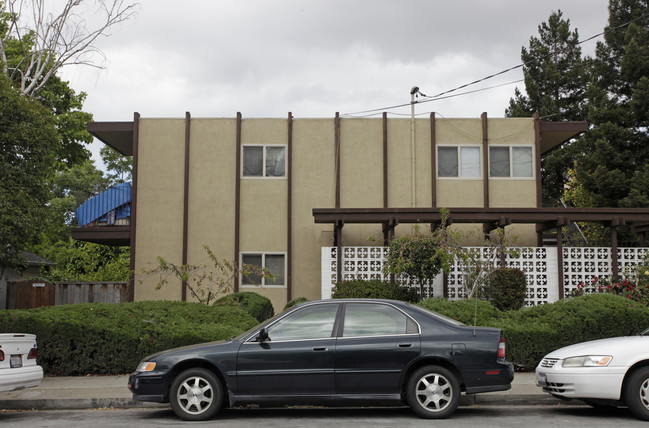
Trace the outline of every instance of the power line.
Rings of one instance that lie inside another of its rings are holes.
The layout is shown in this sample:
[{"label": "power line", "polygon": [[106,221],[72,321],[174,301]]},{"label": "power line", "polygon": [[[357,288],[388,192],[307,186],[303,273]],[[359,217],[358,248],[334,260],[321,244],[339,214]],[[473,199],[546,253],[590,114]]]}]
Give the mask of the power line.
[{"label": "power line", "polygon": [[[478,90],[470,91],[450,96],[442,97],[445,95],[507,73],[514,70],[531,64],[531,60],[506,69],[477,80],[462,85],[449,90],[444,91],[432,96],[423,96],[422,101],[417,101],[417,103],[436,101],[453,97],[465,95],[506,85],[523,81],[523,79],[517,81]],[[620,29],[645,18],[649,17],[649,12],[625,23],[612,28],[607,29],[595,35],[578,42],[577,45],[580,45],[606,34]],[[405,103],[392,106],[350,113],[343,114],[342,117],[358,117],[355,115],[366,115],[361,117],[366,117],[371,116],[377,112],[382,112],[411,105],[411,103]],[[546,58],[554,54],[554,51],[543,57]]]}]

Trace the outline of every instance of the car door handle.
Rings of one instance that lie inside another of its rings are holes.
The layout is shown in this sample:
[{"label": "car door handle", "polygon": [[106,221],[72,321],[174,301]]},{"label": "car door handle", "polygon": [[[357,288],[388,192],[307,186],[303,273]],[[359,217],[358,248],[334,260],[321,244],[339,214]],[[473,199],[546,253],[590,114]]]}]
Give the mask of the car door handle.
[{"label": "car door handle", "polygon": [[316,347],[312,347],[313,351],[326,351],[329,349],[325,346],[320,346]]},{"label": "car door handle", "polygon": [[412,346],[412,344],[410,343],[400,343],[398,346],[401,348],[407,348]]}]

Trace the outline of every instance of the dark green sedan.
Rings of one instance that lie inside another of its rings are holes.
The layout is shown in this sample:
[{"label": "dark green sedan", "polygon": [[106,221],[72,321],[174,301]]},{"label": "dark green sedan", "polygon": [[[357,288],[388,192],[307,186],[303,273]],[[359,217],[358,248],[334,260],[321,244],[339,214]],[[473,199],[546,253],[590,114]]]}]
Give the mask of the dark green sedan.
[{"label": "dark green sedan", "polygon": [[324,406],[397,405],[407,404],[418,415],[425,418],[444,418],[456,411],[462,390],[468,394],[508,390],[514,377],[513,366],[505,360],[505,343],[501,329],[468,326],[422,308],[399,301],[364,299],[310,301],[294,307],[239,336],[226,341],[214,342],[173,349],[152,355],[144,359],[128,380],[135,401],[168,402],[179,417],[186,420],[204,420],[213,417],[222,407],[252,404],[263,406],[307,404]]}]

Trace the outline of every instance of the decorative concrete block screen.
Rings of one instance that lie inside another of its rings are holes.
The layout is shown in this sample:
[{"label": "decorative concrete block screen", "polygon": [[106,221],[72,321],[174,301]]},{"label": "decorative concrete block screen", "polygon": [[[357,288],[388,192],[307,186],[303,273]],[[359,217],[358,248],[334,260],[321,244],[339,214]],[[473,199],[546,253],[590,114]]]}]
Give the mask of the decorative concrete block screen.
[{"label": "decorative concrete block screen", "polygon": [[[525,247],[517,249],[518,254],[505,257],[507,266],[523,270],[526,274],[528,286],[526,304],[530,306],[553,302],[559,299],[557,247]],[[563,265],[564,295],[568,296],[580,283],[590,284],[595,277],[607,277],[611,275],[611,248],[599,247],[564,247],[563,252]],[[388,251],[387,247],[343,247],[343,257],[342,276],[344,280],[363,279],[375,279],[388,280],[382,270]],[[322,299],[330,298],[332,289],[337,281],[337,247],[322,247]],[[630,276],[634,267],[642,262],[649,248],[618,248],[618,271],[620,276]],[[462,264],[456,261],[448,275],[448,296],[452,301],[467,297],[462,282]],[[440,274],[433,282],[432,287],[425,287],[427,297],[443,297],[443,275]],[[490,248],[474,246],[473,250],[481,252],[485,258]],[[408,277],[396,277],[396,282],[408,285]],[[410,286],[419,286],[416,281],[411,281]],[[432,289],[432,293],[427,292]]]}]

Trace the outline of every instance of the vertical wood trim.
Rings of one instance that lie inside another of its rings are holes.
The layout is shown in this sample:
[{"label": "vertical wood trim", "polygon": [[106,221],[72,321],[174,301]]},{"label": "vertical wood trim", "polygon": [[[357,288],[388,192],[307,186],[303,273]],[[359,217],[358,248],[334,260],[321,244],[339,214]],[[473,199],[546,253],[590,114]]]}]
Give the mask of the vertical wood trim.
[{"label": "vertical wood trim", "polygon": [[562,227],[558,225],[557,230],[557,251],[558,275],[559,299],[563,299],[565,297],[564,288],[564,280],[563,271],[564,273],[563,264],[563,236]]},{"label": "vertical wood trim", "polygon": [[339,112],[336,112],[334,122],[335,151],[335,208],[340,208],[340,198],[341,176],[341,156],[340,151],[341,147],[340,134],[340,119]]},{"label": "vertical wood trim", "polygon": [[[185,119],[185,138],[184,161],[184,186],[183,209],[183,226],[182,249],[182,265],[186,265],[188,261],[188,224],[189,202],[189,187],[190,147],[190,136],[191,116],[189,112],[186,112]],[[183,302],[187,300],[187,281],[182,281],[181,300]]]},{"label": "vertical wood trim", "polygon": [[[236,123],[236,144],[235,193],[234,246],[234,260],[237,266],[241,266],[241,261],[239,256],[240,248],[240,228],[241,206],[241,172],[242,138],[242,116],[240,112],[237,112]],[[238,292],[239,290],[239,278],[236,274],[234,278],[233,291]]]},{"label": "vertical wood trim", "polygon": [[489,195],[489,168],[488,135],[488,122],[487,113],[483,112],[481,116],[482,122],[483,144],[483,195],[484,207],[488,208],[490,206]]},{"label": "vertical wood trim", "polygon": [[133,156],[132,161],[133,165],[132,172],[131,210],[130,223],[130,266],[131,274],[128,289],[128,301],[134,301],[135,261],[136,263],[136,241],[137,219],[137,203],[138,169],[139,133],[139,126],[140,114],[136,112],[134,113],[133,130]]},{"label": "vertical wood trim", "polygon": [[[339,112],[335,112],[334,122],[335,158],[335,208],[340,208],[341,167],[341,139],[340,135],[341,131],[340,117]],[[342,262],[343,258],[342,249],[342,222],[336,222],[334,225],[334,244],[337,248],[337,282],[342,281]]]},{"label": "vertical wood trim", "polygon": [[431,205],[433,208],[437,208],[436,193],[436,185],[437,181],[436,178],[437,171],[436,158],[436,120],[435,111],[430,114],[430,121],[431,137],[430,135],[431,153]]},{"label": "vertical wood trim", "polygon": [[611,265],[612,271],[613,281],[617,281],[619,273],[618,264],[618,239],[617,226],[611,226]]},{"label": "vertical wood trim", "polygon": [[542,182],[541,169],[542,165],[541,152],[541,144],[540,121],[540,116],[538,111],[533,114],[534,124],[534,129],[535,137],[534,145],[535,159],[535,166],[536,196],[536,200],[537,208],[542,208]]},{"label": "vertical wood trim", "polygon": [[382,117],[383,131],[383,207],[388,209],[389,203],[388,180],[388,127],[387,114],[388,113],[384,112]]},{"label": "vertical wood trim", "polygon": [[291,111],[288,114],[288,131],[287,152],[286,159],[287,163],[286,168],[288,177],[287,190],[287,256],[286,267],[287,303],[292,299],[292,181],[293,183],[292,176],[293,132],[293,117]]}]

